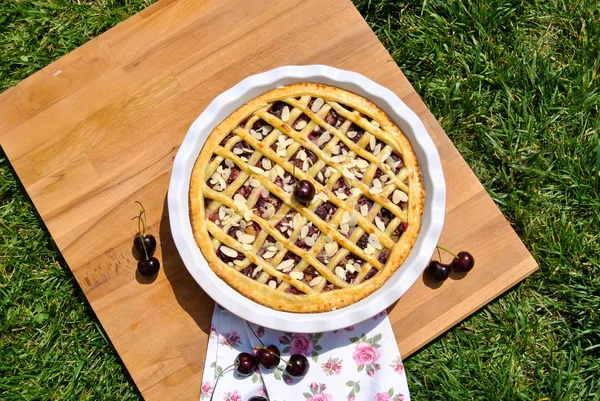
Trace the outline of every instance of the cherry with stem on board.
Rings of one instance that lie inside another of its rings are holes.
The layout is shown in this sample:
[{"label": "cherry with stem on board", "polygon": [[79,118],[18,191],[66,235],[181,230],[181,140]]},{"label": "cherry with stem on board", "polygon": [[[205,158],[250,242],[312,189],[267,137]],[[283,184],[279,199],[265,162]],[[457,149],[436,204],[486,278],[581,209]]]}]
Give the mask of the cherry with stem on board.
[{"label": "cherry with stem on board", "polygon": [[139,273],[143,276],[148,277],[156,275],[160,268],[160,263],[158,259],[152,256],[154,254],[156,247],[156,240],[152,234],[146,234],[146,214],[145,209],[140,201],[136,201],[141,207],[140,213],[132,219],[138,219],[138,232],[134,240],[134,247],[143,257],[139,260],[137,265]]}]

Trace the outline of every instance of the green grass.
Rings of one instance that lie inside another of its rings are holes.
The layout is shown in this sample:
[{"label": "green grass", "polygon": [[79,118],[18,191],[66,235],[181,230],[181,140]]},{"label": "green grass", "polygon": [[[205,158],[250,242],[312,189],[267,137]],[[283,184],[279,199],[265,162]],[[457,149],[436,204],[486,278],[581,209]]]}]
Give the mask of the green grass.
[{"label": "green grass", "polygon": [[[356,5],[434,114],[539,263],[540,271],[405,362],[413,399],[450,400],[579,400],[600,399],[600,138],[600,5],[594,1],[406,1],[356,1]],[[140,399],[38,217],[5,158],[0,154],[0,400],[57,400]],[[55,0],[50,5],[26,0],[0,2],[0,89],[5,89],[143,7],[144,1],[116,2],[97,1],[79,5]]]}]

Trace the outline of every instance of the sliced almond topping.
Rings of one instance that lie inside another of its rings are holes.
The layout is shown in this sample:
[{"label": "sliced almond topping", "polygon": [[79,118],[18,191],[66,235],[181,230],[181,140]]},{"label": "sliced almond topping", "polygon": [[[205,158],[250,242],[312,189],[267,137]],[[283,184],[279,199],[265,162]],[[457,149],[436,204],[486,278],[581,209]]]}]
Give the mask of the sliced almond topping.
[{"label": "sliced almond topping", "polygon": [[379,178],[382,183],[384,183],[388,181],[389,179],[389,177],[385,174],[381,176],[379,177],[381,178]]},{"label": "sliced almond topping", "polygon": [[311,106],[311,111],[315,113],[319,111],[324,104],[324,100],[321,98],[316,98]]},{"label": "sliced almond topping", "polygon": [[234,167],[234,162],[229,159],[225,159],[225,163],[227,167],[232,168]]},{"label": "sliced almond topping", "polygon": [[233,152],[235,155],[239,155],[243,153],[243,149],[238,147],[239,148],[235,148],[234,147]]},{"label": "sliced almond topping", "polygon": [[253,178],[249,180],[249,183],[252,187],[256,187],[255,188],[260,186],[261,184],[259,180]]},{"label": "sliced almond topping", "polygon": [[256,131],[251,129],[250,132],[250,133],[254,138],[258,140],[262,140],[263,139],[263,135],[260,133]]},{"label": "sliced almond topping", "polygon": [[363,169],[365,169],[369,167],[369,162],[363,159],[359,159],[356,164],[358,168]]},{"label": "sliced almond topping", "polygon": [[384,222],[378,217],[380,216],[376,216],[375,219],[375,221],[377,228],[381,230],[381,231],[385,231],[386,228]]},{"label": "sliced almond topping", "polygon": [[371,188],[370,188],[369,192],[374,195],[377,194],[381,193],[382,192],[382,188],[380,187],[373,187]]},{"label": "sliced almond topping", "polygon": [[249,169],[254,172],[258,174],[263,174],[264,172],[264,170],[258,167],[254,166],[249,166]]},{"label": "sliced almond topping", "polygon": [[372,183],[372,186],[375,187],[381,188],[382,186],[382,184],[380,180],[376,178],[375,178]]},{"label": "sliced almond topping", "polygon": [[293,218],[293,225],[294,229],[297,229],[301,227],[304,221],[304,217],[298,213],[296,213]]},{"label": "sliced almond topping", "polygon": [[307,246],[313,246],[315,242],[313,238],[311,237],[308,237],[304,238],[304,241]]},{"label": "sliced almond topping", "polygon": [[375,126],[376,127],[380,127],[380,125],[378,121],[373,120],[372,122],[371,120],[371,124]]},{"label": "sliced almond topping", "polygon": [[310,281],[309,285],[312,287],[313,287],[319,284],[324,281],[325,281],[325,278],[322,276],[316,276]]},{"label": "sliced almond topping", "polygon": [[282,121],[286,122],[289,120],[290,112],[289,107],[287,106],[285,106],[282,111],[282,113],[281,117]]},{"label": "sliced almond topping", "polygon": [[235,259],[237,260],[233,260],[233,264],[237,266],[241,266],[240,267],[245,265],[245,259],[243,260],[239,260]]},{"label": "sliced almond topping", "polygon": [[348,138],[352,139],[356,137],[357,133],[356,131],[350,130],[352,131],[348,131],[347,134]]},{"label": "sliced almond topping", "polygon": [[332,148],[332,154],[336,155],[340,153],[341,151],[341,149],[339,145],[337,145]]},{"label": "sliced almond topping", "polygon": [[369,142],[371,150],[373,151],[375,148],[376,144],[376,140],[375,136],[371,135]]},{"label": "sliced almond topping", "polygon": [[327,256],[330,257],[334,256],[337,253],[338,249],[338,245],[336,242],[332,242],[330,243],[326,243],[324,248]]},{"label": "sliced almond topping", "polygon": [[408,198],[407,194],[402,191],[398,189],[396,190],[395,190],[392,197],[392,201],[396,204],[400,203],[401,202],[405,202],[409,199]]},{"label": "sliced almond topping", "polygon": [[352,263],[347,263],[345,270],[351,273],[357,272],[356,271],[356,270]]},{"label": "sliced almond topping", "polygon": [[268,284],[270,288],[276,289],[277,287],[277,282],[274,280],[270,280]]},{"label": "sliced almond topping", "polygon": [[258,273],[262,271],[262,267],[261,266],[257,266],[256,269],[255,267],[252,273],[252,277],[256,276],[257,274]]},{"label": "sliced almond topping", "polygon": [[325,180],[324,179],[323,173],[320,170],[318,174],[317,173],[317,178],[321,181]]},{"label": "sliced almond topping", "polygon": [[232,258],[236,258],[238,256],[238,252],[235,250],[224,245],[222,245],[220,249],[223,254]]},{"label": "sliced almond topping", "polygon": [[368,217],[369,210],[369,206],[366,204],[364,204],[360,206],[360,210],[362,215],[366,217],[367,215]]},{"label": "sliced almond topping", "polygon": [[342,223],[339,228],[340,232],[344,234],[348,234],[349,232],[349,227],[348,223]]},{"label": "sliced almond topping", "polygon": [[219,209],[219,219],[222,221],[225,217],[226,213],[225,210],[225,206],[221,206]]},{"label": "sliced almond topping", "polygon": [[269,125],[265,125],[261,127],[261,131],[265,132],[263,133],[268,133],[272,131],[273,129],[273,127]]},{"label": "sliced almond topping", "polygon": [[345,269],[340,266],[336,266],[335,271],[336,277],[337,275],[340,279],[345,280],[346,274],[346,273]]},{"label": "sliced almond topping", "polygon": [[338,192],[336,192],[336,196],[337,195],[339,199],[344,200],[348,198],[348,196],[343,192],[341,191],[343,190],[338,190]]},{"label": "sliced almond topping", "polygon": [[299,281],[303,279],[304,278],[304,274],[303,272],[293,271],[289,273],[289,276],[293,279],[299,280]]},{"label": "sliced almond topping", "polygon": [[326,171],[325,172],[325,176],[326,178],[330,178],[333,173],[334,173],[334,169],[330,167],[327,167]]},{"label": "sliced almond topping", "polygon": [[327,142],[330,141],[331,137],[331,135],[327,131],[324,133],[318,138],[317,143],[318,146],[321,146]]},{"label": "sliced almond topping", "polygon": [[357,225],[359,219],[359,215],[356,211],[352,211],[350,219],[348,222],[349,226],[351,226],[352,227]]},{"label": "sliced almond topping", "polygon": [[368,243],[374,247],[376,249],[382,249],[382,247],[378,238],[375,234],[370,234],[369,236]]},{"label": "sliced almond topping", "polygon": [[317,195],[318,198],[324,202],[326,202],[330,199],[329,198],[324,192],[319,192]]},{"label": "sliced almond topping", "polygon": [[242,244],[243,249],[249,251],[253,250],[252,249],[252,245],[250,244],[244,244],[246,243]]},{"label": "sliced almond topping", "polygon": [[304,150],[302,149],[300,149],[297,153],[296,158],[302,161],[304,161],[305,160],[307,156]]},{"label": "sliced almond topping", "polygon": [[251,210],[247,209],[243,212],[244,219],[247,221],[250,221],[253,215],[253,212]]},{"label": "sliced almond topping", "polygon": [[350,221],[350,217],[351,217],[349,212],[348,211],[344,211],[342,215],[341,222],[344,223],[348,223]]},{"label": "sliced almond topping", "polygon": [[294,266],[294,260],[292,259],[287,259],[279,264],[276,268],[278,270],[284,270],[290,268]]},{"label": "sliced almond topping", "polygon": [[381,151],[381,143],[378,143],[375,147],[375,149],[373,151],[373,155],[378,155]]},{"label": "sliced almond topping", "polygon": [[362,194],[362,192],[360,188],[356,187],[352,188],[351,189],[351,194],[355,197],[357,197]]},{"label": "sliced almond topping", "polygon": [[325,236],[325,239],[326,243],[332,243],[333,241],[333,237],[332,239],[331,235],[327,234],[329,235]]},{"label": "sliced almond topping", "polygon": [[375,248],[369,244],[367,244],[366,248],[364,250],[365,254],[369,255],[373,255],[375,252]]},{"label": "sliced almond topping", "polygon": [[302,239],[306,238],[306,237],[308,233],[309,229],[308,225],[304,225],[301,229],[300,232],[300,238]]},{"label": "sliced almond topping", "polygon": [[266,158],[263,158],[262,161],[262,165],[265,170],[271,170],[272,164],[270,160]]},{"label": "sliced almond topping", "polygon": [[276,252],[270,251],[266,251],[262,256],[263,259],[271,259],[274,255],[275,257]]},{"label": "sliced almond topping", "polygon": [[281,250],[284,248],[283,244],[279,242],[278,241],[275,245],[276,249]]},{"label": "sliced almond topping", "polygon": [[293,184],[284,184],[284,191],[289,193],[293,193],[294,189],[295,188]]},{"label": "sliced almond topping", "polygon": [[390,152],[391,151],[387,150],[383,152],[380,158],[380,160],[385,160],[390,156]]},{"label": "sliced almond topping", "polygon": [[354,174],[346,168],[344,168],[346,167],[342,168],[342,175],[347,178],[351,179],[355,179],[356,178]]},{"label": "sliced almond topping", "polygon": [[281,157],[285,157],[287,153],[285,149],[286,148],[278,148],[276,154],[277,152],[277,155]]},{"label": "sliced almond topping", "polygon": [[239,239],[240,242],[246,244],[250,244],[254,242],[255,238],[255,236],[248,234],[241,234],[238,239]]},{"label": "sliced almond topping", "polygon": [[307,121],[305,120],[301,120],[297,123],[296,124],[296,129],[299,130],[303,129],[307,124]]},{"label": "sliced almond topping", "polygon": [[310,159],[305,159],[303,162],[302,170],[304,171],[308,171],[310,167],[309,160]]},{"label": "sliced almond topping", "polygon": [[271,204],[267,204],[266,208],[262,216],[264,219],[268,219],[272,217],[275,213],[275,207]]}]

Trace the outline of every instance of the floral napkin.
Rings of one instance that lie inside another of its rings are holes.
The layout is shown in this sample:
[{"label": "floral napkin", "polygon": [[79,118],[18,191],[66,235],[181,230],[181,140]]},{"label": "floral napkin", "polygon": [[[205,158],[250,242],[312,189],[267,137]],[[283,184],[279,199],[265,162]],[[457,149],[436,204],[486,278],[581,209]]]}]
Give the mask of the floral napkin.
[{"label": "floral napkin", "polygon": [[[205,366],[200,400],[210,400],[217,376],[224,372],[217,384],[212,401],[247,401],[251,396],[261,395],[272,401],[409,401],[410,397],[403,365],[390,323],[384,311],[368,320],[341,330],[321,333],[307,334],[280,332],[249,323],[216,304],[214,311]],[[286,360],[293,354],[299,353],[309,357],[310,367],[308,374],[300,380],[294,379],[284,372],[284,363],[280,363],[281,370],[257,372],[246,378],[238,376],[231,366],[239,352],[253,352],[254,346],[260,346],[259,338],[265,345],[276,344],[280,350],[282,358]]]}]

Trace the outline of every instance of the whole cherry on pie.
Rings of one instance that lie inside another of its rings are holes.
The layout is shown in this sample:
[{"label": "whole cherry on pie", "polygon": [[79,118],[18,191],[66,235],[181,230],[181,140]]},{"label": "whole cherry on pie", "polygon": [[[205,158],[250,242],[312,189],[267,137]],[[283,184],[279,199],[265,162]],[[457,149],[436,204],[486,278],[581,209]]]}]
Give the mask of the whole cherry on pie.
[{"label": "whole cherry on pie", "polygon": [[300,180],[293,193],[295,198],[301,203],[306,204],[312,201],[315,195],[315,187],[310,181],[306,180]]}]

